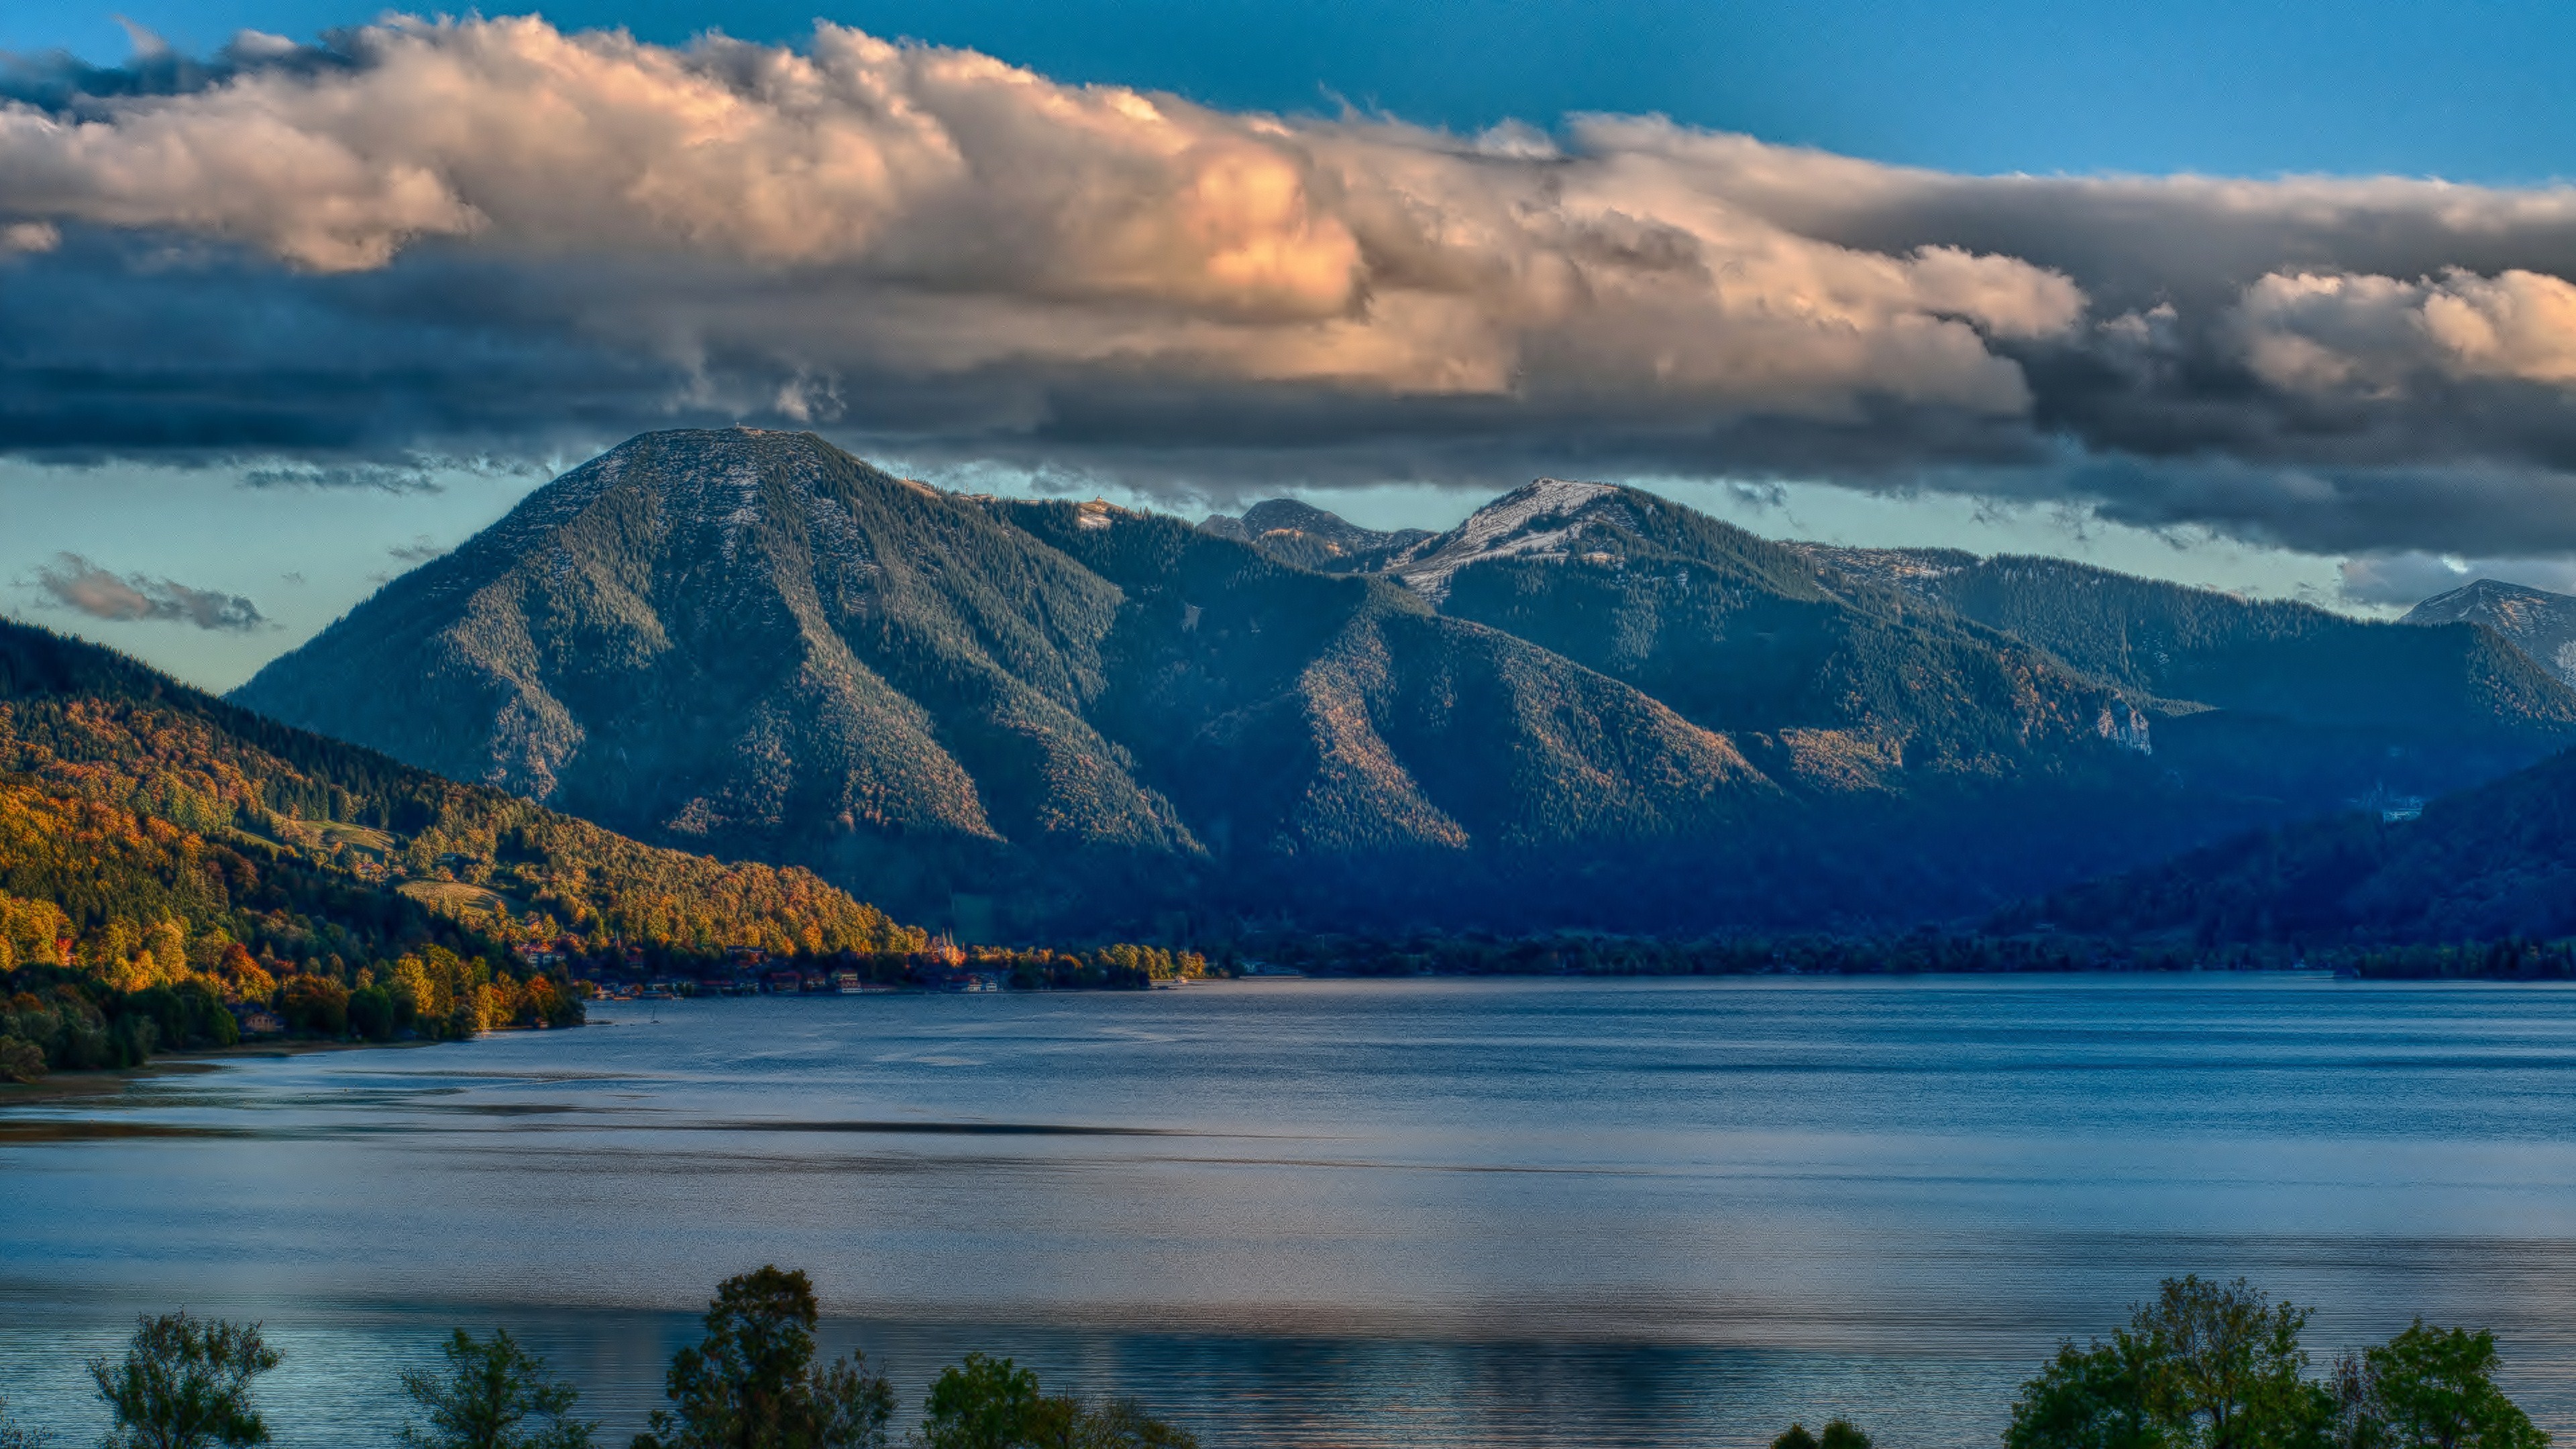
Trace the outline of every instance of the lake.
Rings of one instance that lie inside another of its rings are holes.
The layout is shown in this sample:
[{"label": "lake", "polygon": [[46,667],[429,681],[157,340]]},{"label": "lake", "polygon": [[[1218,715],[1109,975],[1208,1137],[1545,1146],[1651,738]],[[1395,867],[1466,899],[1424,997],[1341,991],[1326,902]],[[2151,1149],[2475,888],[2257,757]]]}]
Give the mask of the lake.
[{"label": "lake", "polygon": [[2576,990],[2551,985],[2354,983],[2306,976],[2172,978],[1257,981],[1139,994],[883,996],[606,1004],[591,1028],[428,1047],[250,1058],[142,1076],[120,1091],[0,1107],[0,1393],[77,1444],[100,1431],[78,1358],[116,1345],[138,1312],[173,1307],[262,1319],[289,1361],[265,1386],[281,1445],[389,1444],[402,1421],[394,1374],[425,1359],[448,1327],[506,1325],[554,1358],[619,1445],[659,1399],[661,1368],[721,1277],[771,1261],[813,1274],[835,1350],[861,1346],[914,1407],[935,1368],[974,1347],[1014,1355],[1056,1387],[1135,1393],[1223,1449],[1275,1446],[1757,1446],[1792,1419],[1848,1414],[1893,1447],[1994,1444],[2014,1389],[2064,1337],[2106,1332],[2166,1274],[2240,1275],[2318,1309],[2308,1341],[2322,1355],[2394,1332],[2415,1315],[2497,1329],[2516,1393],[2553,1434],[2576,1426]]}]

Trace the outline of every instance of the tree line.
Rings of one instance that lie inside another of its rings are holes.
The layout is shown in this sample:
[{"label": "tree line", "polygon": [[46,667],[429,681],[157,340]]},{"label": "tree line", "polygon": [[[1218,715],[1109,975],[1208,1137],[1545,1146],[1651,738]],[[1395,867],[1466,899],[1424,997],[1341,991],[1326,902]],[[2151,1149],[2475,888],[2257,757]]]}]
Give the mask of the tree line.
[{"label": "tree line", "polygon": [[[942,1371],[925,1396],[918,1427],[897,1437],[895,1391],[858,1351],[838,1360],[820,1360],[814,1334],[820,1311],[807,1274],[767,1266],[722,1282],[703,1319],[704,1339],[675,1353],[665,1378],[668,1407],[655,1410],[628,1449],[986,1449],[1198,1449],[1195,1436],[1150,1414],[1134,1400],[1045,1392],[1036,1374],[1008,1360],[975,1353]],[[96,1397],[112,1419],[106,1449],[245,1449],[270,1442],[272,1432],[253,1390],[283,1360],[256,1325],[201,1318],[182,1312],[142,1317],[122,1356],[96,1357],[87,1365]],[[457,1328],[441,1346],[438,1366],[404,1371],[397,1386],[411,1408],[399,1441],[410,1449],[595,1449],[599,1425],[578,1415],[580,1392],[502,1329],[480,1338]],[[53,1436],[13,1418],[0,1397],[0,1449],[47,1449]]]},{"label": "tree line", "polygon": [[[2549,1439],[2495,1382],[2500,1360],[2492,1333],[2415,1322],[2386,1342],[2317,1365],[2301,1342],[2311,1313],[2250,1287],[2187,1276],[2168,1280],[2107,1339],[2064,1343],[2012,1402],[2001,1449],[2546,1449]],[[1046,1393],[1034,1372],[979,1353],[943,1370],[924,1398],[919,1426],[896,1438],[896,1394],[860,1353],[818,1362],[816,1300],[806,1274],[770,1266],[724,1281],[703,1318],[704,1340],[675,1354],[665,1378],[667,1400],[628,1449],[1027,1449],[1196,1449],[1196,1438],[1131,1401]],[[113,1420],[108,1449],[245,1449],[271,1437],[252,1388],[281,1361],[257,1327],[179,1313],[142,1318],[124,1356],[90,1361],[94,1390]],[[593,1449],[599,1426],[577,1416],[579,1391],[500,1329],[483,1339],[457,1329],[441,1347],[441,1366],[404,1372],[399,1387],[414,1409],[401,1441],[414,1449]],[[1870,1434],[1838,1417],[1814,1432],[1793,1422],[1771,1449],[1874,1449]],[[12,1420],[0,1398],[0,1449],[40,1449],[48,1436]]]},{"label": "tree line", "polygon": [[353,965],[337,955],[288,963],[265,951],[259,956],[221,934],[192,944],[181,921],[159,921],[123,959],[107,970],[35,964],[0,974],[0,1082],[32,1082],[52,1071],[122,1069],[141,1065],[158,1052],[231,1047],[244,1040],[244,1016],[267,1010],[285,1032],[306,1038],[359,1041],[456,1040],[499,1028],[580,1025],[587,1011],[574,982],[533,970],[521,976],[432,942],[388,960]]},{"label": "tree line", "polygon": [[1898,933],[1740,934],[1689,939],[1563,932],[1538,937],[1436,932],[1374,934],[1264,931],[1206,945],[1207,975],[1231,976],[1258,965],[1291,967],[1311,975],[1364,976],[1461,975],[1689,976],[1768,974],[1841,975],[2326,970],[2362,979],[2576,980],[2576,941],[2515,938],[2446,944],[2260,943],[2207,944],[2169,938],[2125,938],[2040,930],[2012,934],[1922,929]]}]

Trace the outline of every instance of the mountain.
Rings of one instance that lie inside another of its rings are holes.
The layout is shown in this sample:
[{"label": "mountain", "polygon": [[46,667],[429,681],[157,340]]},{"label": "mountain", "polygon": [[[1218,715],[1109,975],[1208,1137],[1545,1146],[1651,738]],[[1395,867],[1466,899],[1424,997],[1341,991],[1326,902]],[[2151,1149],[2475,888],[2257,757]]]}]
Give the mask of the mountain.
[{"label": "mountain", "polygon": [[2233,838],[2152,868],[2073,888],[2008,913],[1995,924],[2006,932],[2044,924],[2063,931],[2130,937],[2168,935],[2201,944],[2274,943],[2297,945],[2482,942],[2562,939],[2576,934],[2576,752],[2424,805],[2419,819],[2402,812],[2354,812]]},{"label": "mountain", "polygon": [[1544,479],[1481,509],[1457,530],[1391,553],[1377,568],[1453,615],[1489,623],[1636,685],[1698,723],[1735,734],[1751,758],[1784,780],[1841,777],[1958,810],[1958,788],[2070,787],[2085,779],[2116,789],[2077,743],[2089,735],[2151,753],[2159,792],[2115,808],[2093,858],[2221,826],[2321,813],[2357,799],[2433,795],[2496,777],[2576,741],[2576,694],[2491,632],[2464,625],[2427,631],[2353,620],[2300,604],[2248,600],[2048,558],[1981,558],[1951,549],[1866,550],[1772,543],[1636,489]]},{"label": "mountain", "polygon": [[2479,579],[2461,588],[2422,601],[2399,620],[2401,624],[2435,626],[2462,623],[2480,624],[2500,635],[2562,681],[2576,686],[2576,597],[2487,579]]},{"label": "mountain", "polygon": [[[1973,912],[2335,802],[2372,785],[2345,756],[2395,737],[2365,720],[2335,771],[2294,765],[2333,724],[2177,697],[1920,593],[1911,576],[1957,562],[1833,566],[1637,490],[1546,479],[1494,501],[1445,534],[1379,534],[1286,500],[1197,526],[1099,503],[1020,503],[953,495],[885,473],[810,436],[735,429],[644,435],[560,477],[464,547],[397,580],[235,693],[238,703],[660,843],[807,867],[900,913],[992,939],[1091,929],[1199,930],[1220,922],[1692,931],[1751,925],[1883,924]],[[2390,709],[2431,713],[2419,744],[2451,769],[2472,734],[2508,770],[2576,735],[2576,696],[2477,629],[2381,631],[2460,669],[2484,639],[2509,663]],[[2243,776],[2178,777],[2170,733],[2234,741]]]},{"label": "mountain", "polygon": [[1886,585],[2047,652],[2084,674],[2129,691],[2157,721],[2156,755],[2185,787],[2276,802],[2284,814],[2315,813],[2361,797],[2438,795],[2491,779],[2576,742],[2576,692],[2494,632],[2461,622],[2427,629],[2356,620],[2294,602],[2245,600],[2221,592],[2132,577],[2065,560],[2006,556],[1987,559],[1941,550],[1848,550],[1802,545],[1821,579]]},{"label": "mountain", "polygon": [[1353,524],[1332,513],[1292,499],[1274,499],[1257,504],[1239,518],[1214,514],[1198,525],[1203,532],[1254,546],[1275,558],[1294,565],[1329,572],[1357,571],[1380,566],[1390,555],[1432,536],[1428,530],[1377,531]]},{"label": "mountain", "polygon": [[[1325,577],[1175,521],[1090,504],[1002,505],[946,494],[873,468],[810,436],[725,430],[645,435],[565,475],[458,550],[399,579],[235,693],[241,704],[656,840],[811,866],[871,896],[986,934],[1064,922],[1139,921],[1220,902],[1272,910],[1302,901],[1399,910],[1584,894],[1582,869],[1665,840],[1720,835],[1774,793],[1733,746],[1634,692],[1514,639],[1445,619],[1387,583]],[[1529,896],[1496,884],[1541,862],[1554,885]],[[350,690],[351,680],[402,679],[402,691]]]},{"label": "mountain", "polygon": [[2038,651],[1882,589],[1823,587],[1795,552],[1638,489],[1542,479],[1477,511],[1461,527],[1393,555],[1384,572],[1453,617],[1472,620],[1531,641],[1633,685],[1704,727],[1750,737],[1788,773],[1824,788],[1951,774],[1993,780],[2028,770],[2125,765],[2151,748],[2148,725],[2121,691],[2068,669]]},{"label": "mountain", "polygon": [[489,942],[513,920],[542,912],[563,929],[669,950],[900,948],[918,937],[806,871],[730,864],[645,846],[492,789],[455,784],[372,752],[291,728],[196,691],[101,647],[0,619],[0,933],[16,963],[55,961],[59,940],[121,961],[164,920],[201,945],[229,940],[294,961],[338,954],[353,968],[419,941]]}]

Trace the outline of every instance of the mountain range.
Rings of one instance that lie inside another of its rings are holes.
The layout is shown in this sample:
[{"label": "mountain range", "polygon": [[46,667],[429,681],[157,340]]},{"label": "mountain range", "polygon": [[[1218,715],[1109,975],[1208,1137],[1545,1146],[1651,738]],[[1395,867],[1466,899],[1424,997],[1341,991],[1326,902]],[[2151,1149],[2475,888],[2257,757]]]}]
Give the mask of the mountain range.
[{"label": "mountain range", "polygon": [[735,429],[646,434],[562,476],[460,548],[403,576],[234,693],[240,705],[662,845],[807,868],[900,914],[981,936],[1252,921],[1339,929],[1398,923],[1509,930],[1881,926],[1966,915],[2368,796],[2438,794],[2496,778],[2576,742],[2576,691],[2485,625],[2379,625],[2042,560],[1781,545],[1634,488],[1540,479],[1441,533],[1371,531],[1291,499],[1199,524],[1092,503],[1000,501],[949,493],[881,471],[811,436]]}]

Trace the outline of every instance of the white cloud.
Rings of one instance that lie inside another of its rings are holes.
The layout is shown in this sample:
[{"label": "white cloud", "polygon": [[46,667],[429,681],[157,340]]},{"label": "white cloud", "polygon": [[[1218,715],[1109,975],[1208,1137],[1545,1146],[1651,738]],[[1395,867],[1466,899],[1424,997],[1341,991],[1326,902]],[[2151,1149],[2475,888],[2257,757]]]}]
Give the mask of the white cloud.
[{"label": "white cloud", "polygon": [[2513,380],[2563,387],[2576,386],[2576,287],[2557,277],[2516,268],[2485,277],[2455,267],[2436,278],[2407,281],[2376,275],[2279,274],[2267,275],[2248,289],[2241,311],[2248,355],[2255,372],[2277,387],[2307,392],[2355,391],[2395,395],[2421,376]]},{"label": "white cloud", "polygon": [[105,621],[179,621],[204,630],[248,633],[267,627],[268,621],[250,599],[137,574],[121,577],[77,554],[63,553],[51,565],[37,569],[36,585],[60,606]]},{"label": "white cloud", "polygon": [[0,298],[0,451],[263,462],[250,481],[402,488],[427,475],[400,458],[568,459],[642,428],[739,421],[808,427],[928,466],[987,463],[1208,495],[1405,479],[1509,484],[1536,473],[1819,479],[2065,504],[2150,529],[2193,527],[2319,552],[2576,550],[2576,188],[2489,189],[2410,179],[1950,176],[1615,115],[1457,136],[1378,118],[1234,114],[1116,86],[1071,86],[977,53],[889,42],[827,23],[796,48],[710,38],[678,49],[523,19],[390,20],[303,50],[252,36],[204,65],[160,57],[149,72],[1,77],[0,236],[15,250]]},{"label": "white cloud", "polygon": [[[0,112],[0,193],[11,211],[52,221],[172,229],[241,242],[314,272],[379,270],[410,248],[452,246],[500,256],[607,258],[735,275],[824,277],[839,294],[795,331],[808,352],[912,357],[935,372],[1035,357],[1079,365],[1116,358],[1253,381],[1328,380],[1411,394],[1657,390],[1720,405],[1838,415],[1867,392],[2010,415],[2029,402],[2017,368],[1985,339],[2043,337],[2074,325],[2084,298],[2065,277],[2008,257],[1930,246],[1888,255],[1803,238],[1705,189],[1652,150],[1618,151],[1570,163],[1529,144],[1478,144],[1395,125],[1226,114],[1117,87],[1061,85],[973,52],[894,44],[824,23],[803,52],[711,39],[677,50],[520,19],[388,22],[358,35],[355,66],[250,68],[202,91],[105,100],[78,118],[19,105]],[[723,338],[724,320],[700,317],[692,346]],[[801,387],[779,392],[784,413],[813,408]]]}]

